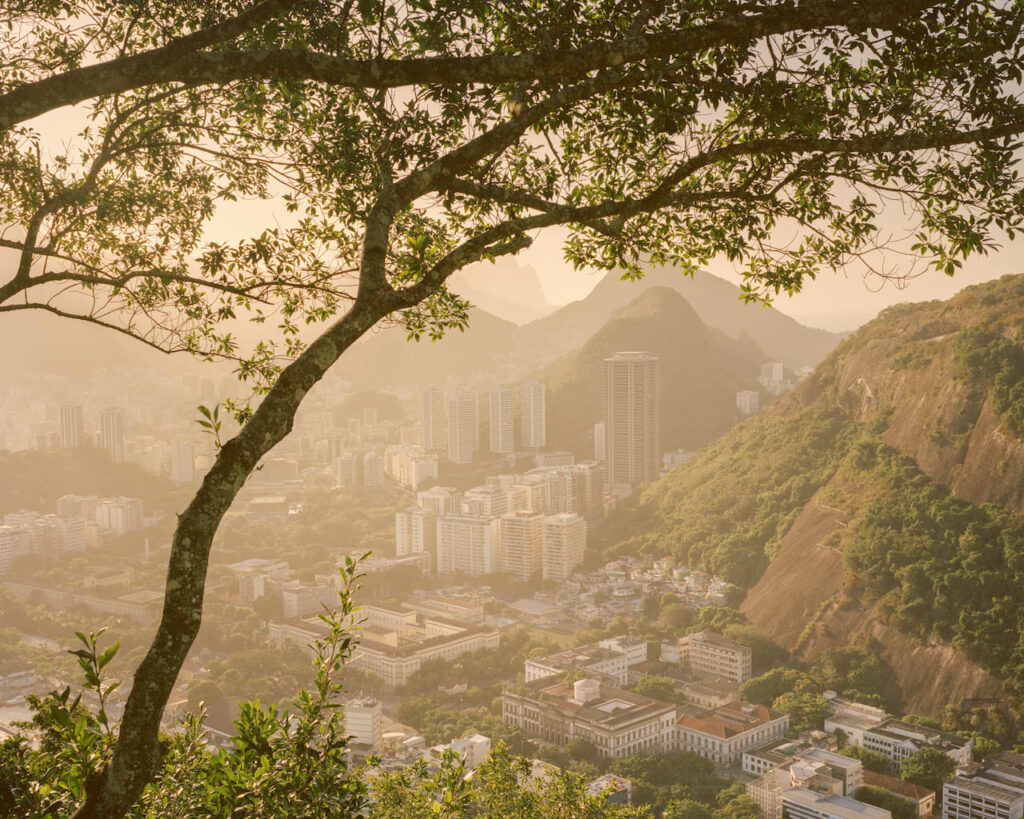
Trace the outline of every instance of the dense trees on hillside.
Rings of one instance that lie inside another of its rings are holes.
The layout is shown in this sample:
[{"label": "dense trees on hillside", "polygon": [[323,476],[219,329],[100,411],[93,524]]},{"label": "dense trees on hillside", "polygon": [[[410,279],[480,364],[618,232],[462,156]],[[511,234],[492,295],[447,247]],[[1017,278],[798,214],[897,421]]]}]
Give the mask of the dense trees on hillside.
[{"label": "dense trees on hillside", "polygon": [[1024,625],[1020,590],[1024,581],[1024,522],[1003,509],[989,505],[978,507],[953,497],[948,490],[930,481],[910,459],[880,444],[861,448],[850,476],[872,487],[873,499],[844,537],[844,558],[851,577],[863,590],[877,598],[883,612],[903,629],[924,639],[932,636],[954,645],[982,667],[1005,675],[1019,696],[1024,693]]}]

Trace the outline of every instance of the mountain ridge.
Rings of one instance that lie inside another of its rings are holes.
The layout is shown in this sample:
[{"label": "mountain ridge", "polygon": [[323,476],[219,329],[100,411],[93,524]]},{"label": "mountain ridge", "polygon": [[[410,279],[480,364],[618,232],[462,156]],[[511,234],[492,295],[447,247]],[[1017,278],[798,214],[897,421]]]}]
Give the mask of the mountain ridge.
[{"label": "mountain ridge", "polygon": [[[950,691],[964,697],[1024,697],[1024,594],[1024,437],[1024,275],[967,288],[949,301],[891,307],[836,348],[795,389],[703,450],[692,460],[629,500],[596,543],[612,553],[673,553],[686,562],[723,575],[750,589],[741,609],[752,623],[802,660],[813,664],[826,650],[866,633],[879,641],[881,655],[895,671],[887,696],[905,710],[939,716]],[[922,677],[921,664],[932,670],[932,678]]]}]

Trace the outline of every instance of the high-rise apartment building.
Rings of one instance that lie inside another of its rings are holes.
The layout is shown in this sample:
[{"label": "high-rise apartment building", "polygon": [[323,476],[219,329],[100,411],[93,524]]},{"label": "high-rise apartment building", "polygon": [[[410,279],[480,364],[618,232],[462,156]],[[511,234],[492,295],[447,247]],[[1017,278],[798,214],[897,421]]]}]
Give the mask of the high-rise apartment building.
[{"label": "high-rise apartment building", "polygon": [[182,442],[174,445],[171,451],[171,480],[175,482],[190,485],[195,483],[194,449],[192,444]]},{"label": "high-rise apartment building", "polygon": [[362,463],[363,469],[363,485],[369,488],[378,488],[385,486],[385,480],[384,459],[378,452],[368,452],[363,457]]},{"label": "high-rise apartment building", "polygon": [[60,442],[62,448],[75,448],[84,445],[83,416],[83,409],[81,405],[65,403],[60,406]]},{"label": "high-rise apartment building", "polygon": [[430,511],[437,516],[452,513],[457,513],[460,508],[460,494],[456,488],[436,486],[429,489],[417,492],[417,506]]},{"label": "high-rise apartment building", "polygon": [[760,410],[760,397],[759,392],[752,390],[745,390],[736,392],[736,407],[743,416],[755,414]]},{"label": "high-rise apartment building", "polygon": [[500,537],[501,571],[521,581],[527,581],[537,572],[542,569],[543,541],[543,514],[524,510],[503,514],[500,518]]},{"label": "high-rise apartment building", "polygon": [[583,562],[586,540],[586,523],[581,517],[575,514],[562,513],[545,517],[543,521],[542,534],[543,547],[542,566],[544,579],[561,582],[569,578]]},{"label": "high-rise apartment building", "polygon": [[437,520],[437,574],[452,574],[459,572],[472,576],[494,573],[498,565],[499,524],[497,519],[464,515],[446,515]]},{"label": "high-rise apartment building", "polygon": [[406,555],[426,552],[433,557],[436,551],[437,521],[437,515],[430,510],[418,507],[411,507],[396,513],[396,555],[400,557]]},{"label": "high-rise apartment building", "polygon": [[458,388],[448,403],[448,457],[451,462],[457,464],[468,464],[472,462],[474,453],[477,448],[478,424],[478,403],[476,393],[468,388]]},{"label": "high-rise apartment building", "polygon": [[513,452],[515,448],[514,431],[514,421],[515,399],[513,391],[507,386],[495,386],[489,391],[490,451],[499,454],[505,454]]},{"label": "high-rise apartment building", "polygon": [[606,425],[603,421],[595,424],[593,429],[594,441],[594,460],[598,461],[602,461],[606,460]]},{"label": "high-rise apartment building", "polygon": [[520,388],[520,415],[521,441],[524,448],[538,448],[546,445],[546,420],[545,387],[542,383],[531,381],[523,384]]},{"label": "high-rise apartment building", "polygon": [[422,445],[425,450],[437,450],[446,448],[447,442],[445,424],[445,397],[443,391],[431,386],[423,390],[421,397],[421,421]]},{"label": "high-rise apartment building", "polygon": [[110,407],[103,410],[101,414],[100,447],[106,451],[113,462],[119,463],[124,461],[124,448],[123,415],[121,410],[116,407]]},{"label": "high-rise apartment building", "polygon": [[605,359],[605,420],[607,479],[612,490],[619,488],[627,490],[635,484],[657,478],[660,466],[659,369],[659,359],[645,352],[621,352]]}]

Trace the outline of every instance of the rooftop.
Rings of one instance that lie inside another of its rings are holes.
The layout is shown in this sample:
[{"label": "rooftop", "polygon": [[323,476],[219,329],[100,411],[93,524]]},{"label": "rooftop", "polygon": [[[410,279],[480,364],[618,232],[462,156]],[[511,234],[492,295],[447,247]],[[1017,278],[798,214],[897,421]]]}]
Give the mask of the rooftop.
[{"label": "rooftop", "polygon": [[565,681],[552,682],[552,678],[545,678],[525,685],[516,690],[510,689],[504,693],[522,696],[538,701],[559,712],[577,719],[585,719],[594,724],[611,729],[638,719],[653,718],[661,713],[674,713],[674,705],[656,700],[599,681],[598,695],[595,699],[585,702],[575,699],[573,684]]},{"label": "rooftop", "polygon": [[783,714],[765,706],[737,701],[699,715],[683,715],[677,721],[680,726],[702,733],[720,738],[727,739],[784,716]]},{"label": "rooftop", "polygon": [[863,771],[863,784],[867,786],[878,787],[919,802],[935,795],[935,792],[929,789],[901,779],[872,771],[866,768]]},{"label": "rooftop", "polygon": [[928,727],[902,721],[891,717],[870,730],[870,734],[882,736],[899,741],[915,740],[922,741],[936,747],[943,747],[962,748],[972,741],[968,738]]}]

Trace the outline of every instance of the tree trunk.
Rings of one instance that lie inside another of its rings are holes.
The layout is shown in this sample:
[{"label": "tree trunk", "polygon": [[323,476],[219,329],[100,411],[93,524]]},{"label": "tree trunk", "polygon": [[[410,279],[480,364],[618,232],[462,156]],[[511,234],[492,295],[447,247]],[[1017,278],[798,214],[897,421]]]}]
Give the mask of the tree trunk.
[{"label": "tree trunk", "polygon": [[90,783],[85,801],[74,815],[76,819],[115,819],[123,816],[136,802],[160,765],[158,733],[163,711],[184,660],[200,628],[209,554],[215,532],[244,482],[266,454],[291,431],[295,413],[306,394],[354,341],[393,309],[393,302],[382,293],[361,294],[351,309],[283,371],[254,414],[235,437],[222,446],[213,465],[186,511],[179,516],[170,554],[162,617],[151,646],[135,674],[112,760]]}]

